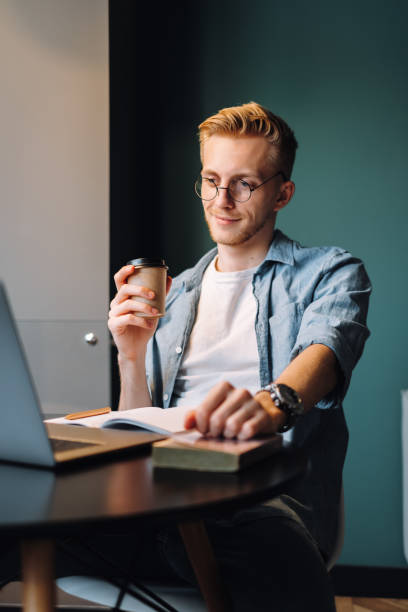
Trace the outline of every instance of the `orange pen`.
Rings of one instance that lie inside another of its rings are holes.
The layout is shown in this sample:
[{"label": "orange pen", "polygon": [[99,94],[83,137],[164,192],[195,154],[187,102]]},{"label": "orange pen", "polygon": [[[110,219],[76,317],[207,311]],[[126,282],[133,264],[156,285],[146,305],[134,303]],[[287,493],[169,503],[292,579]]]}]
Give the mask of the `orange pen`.
[{"label": "orange pen", "polygon": [[72,420],[84,418],[94,416],[100,415],[111,412],[111,408],[108,406],[106,407],[88,410],[80,412],[74,413],[69,414],[64,417],[65,419]]}]

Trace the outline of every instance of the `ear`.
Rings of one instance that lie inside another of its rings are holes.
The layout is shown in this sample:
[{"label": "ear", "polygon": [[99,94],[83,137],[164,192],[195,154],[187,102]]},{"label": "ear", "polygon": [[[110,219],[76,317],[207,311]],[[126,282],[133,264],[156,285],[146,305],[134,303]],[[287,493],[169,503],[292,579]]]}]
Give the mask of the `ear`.
[{"label": "ear", "polygon": [[292,198],[294,194],[295,190],[295,184],[291,181],[286,181],[281,184],[280,189],[275,202],[274,211],[277,212],[284,208],[289,202]]}]

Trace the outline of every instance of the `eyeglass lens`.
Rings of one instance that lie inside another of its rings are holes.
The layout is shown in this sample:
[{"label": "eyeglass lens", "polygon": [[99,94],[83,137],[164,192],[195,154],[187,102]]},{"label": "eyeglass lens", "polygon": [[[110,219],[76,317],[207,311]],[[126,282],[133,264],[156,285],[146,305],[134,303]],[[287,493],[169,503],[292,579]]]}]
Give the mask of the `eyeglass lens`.
[{"label": "eyeglass lens", "polygon": [[[243,202],[247,201],[251,195],[251,191],[250,187],[246,182],[239,179],[236,179],[231,181],[228,187],[228,191],[230,196],[234,201]],[[217,187],[212,178],[211,180],[200,176],[197,180],[195,186],[195,190],[198,196],[204,200],[211,200],[215,198],[217,194]]]}]

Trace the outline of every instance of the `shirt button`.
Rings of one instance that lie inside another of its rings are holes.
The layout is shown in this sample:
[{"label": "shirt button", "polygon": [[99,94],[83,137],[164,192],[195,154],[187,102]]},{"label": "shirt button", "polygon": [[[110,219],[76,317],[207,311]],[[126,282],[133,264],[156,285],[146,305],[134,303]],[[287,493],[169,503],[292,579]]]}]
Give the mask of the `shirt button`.
[{"label": "shirt button", "polygon": [[175,350],[177,354],[183,353],[182,352],[182,348],[181,346],[177,346]]},{"label": "shirt button", "polygon": [[169,397],[169,396],[166,392],[163,397],[165,401],[167,401]]}]

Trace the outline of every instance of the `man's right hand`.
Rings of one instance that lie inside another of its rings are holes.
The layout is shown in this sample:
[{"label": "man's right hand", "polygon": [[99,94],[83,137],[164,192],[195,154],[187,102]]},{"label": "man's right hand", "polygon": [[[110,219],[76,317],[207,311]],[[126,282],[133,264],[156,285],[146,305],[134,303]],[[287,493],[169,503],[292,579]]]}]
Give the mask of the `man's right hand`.
[{"label": "man's right hand", "polygon": [[[158,310],[144,302],[132,298],[142,297],[148,299],[154,299],[154,293],[147,287],[127,284],[127,279],[134,271],[134,265],[128,265],[121,268],[114,276],[117,293],[110,305],[108,325],[121,358],[130,361],[136,360],[144,355],[148,341],[153,336],[158,324],[158,318],[149,318],[141,317],[136,313],[157,314]],[[171,277],[167,276],[167,293],[171,286]]]}]

